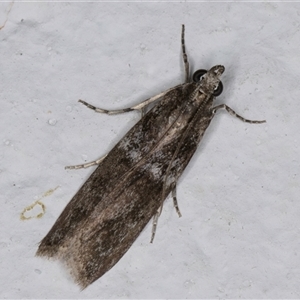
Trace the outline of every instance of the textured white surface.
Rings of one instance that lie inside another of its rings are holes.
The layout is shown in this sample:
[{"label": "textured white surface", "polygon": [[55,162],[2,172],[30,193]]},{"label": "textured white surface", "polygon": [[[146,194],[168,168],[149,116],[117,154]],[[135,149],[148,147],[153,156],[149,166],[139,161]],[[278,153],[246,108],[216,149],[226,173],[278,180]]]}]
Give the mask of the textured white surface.
[{"label": "textured white surface", "polygon": [[[6,24],[0,31],[1,41],[0,56],[1,96],[0,169],[1,183],[0,298],[226,298],[281,298],[300,297],[300,203],[299,194],[300,92],[299,88],[300,48],[300,3],[20,3],[16,2],[10,8],[10,3],[0,3],[0,25]],[[178,218],[170,200],[166,202],[159,222],[154,244],[150,244],[151,226],[147,227],[128,252],[114,268],[82,293],[63,268],[57,263],[34,257],[38,242],[43,238],[70,199],[93,170],[64,171],[64,166],[97,159],[108,151],[140,117],[138,113],[110,116],[97,114],[78,103],[77,99],[83,99],[97,106],[110,109],[127,107],[180,83],[185,78],[181,59],[180,34],[183,22],[186,26],[186,44],[192,70],[221,64],[227,67],[222,82],[225,88],[217,103],[226,103],[246,118],[266,119],[268,123],[261,125],[245,124],[224,112],[218,113],[178,186],[178,198],[183,218]],[[56,191],[40,200],[47,206],[43,218],[20,221],[20,214],[24,208],[42,197],[45,192],[60,186]]]}]

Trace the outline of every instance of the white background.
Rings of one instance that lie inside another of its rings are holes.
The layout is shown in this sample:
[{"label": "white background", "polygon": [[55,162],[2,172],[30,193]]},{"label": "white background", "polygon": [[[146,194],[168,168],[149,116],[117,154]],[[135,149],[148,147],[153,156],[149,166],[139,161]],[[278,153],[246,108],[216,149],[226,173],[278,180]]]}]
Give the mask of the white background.
[{"label": "white background", "polygon": [[[212,298],[283,298],[300,297],[300,201],[299,197],[300,89],[300,3],[27,3],[0,3],[1,47],[0,77],[1,93],[0,171],[1,185],[0,298]],[[77,102],[80,98],[102,108],[116,109],[132,105],[182,82],[184,78],[180,44],[181,24],[186,25],[186,45],[192,70],[222,64],[227,68],[222,79],[225,89],[216,104],[225,103],[245,117],[252,119],[266,119],[267,123],[260,125],[246,124],[222,111],[214,119],[190,164],[179,182],[177,196],[183,217],[178,219],[171,200],[167,200],[160,218],[154,244],[150,244],[151,228],[150,223],[126,254],[115,267],[83,292],[75,285],[65,269],[58,263],[35,257],[38,243],[47,233],[65,206],[94,169],[64,171],[64,166],[82,163],[96,159],[108,152],[115,144],[140,118],[138,111],[115,116],[97,114]],[[20,215],[24,208],[40,199],[46,205],[46,212],[42,218],[22,221]]]}]

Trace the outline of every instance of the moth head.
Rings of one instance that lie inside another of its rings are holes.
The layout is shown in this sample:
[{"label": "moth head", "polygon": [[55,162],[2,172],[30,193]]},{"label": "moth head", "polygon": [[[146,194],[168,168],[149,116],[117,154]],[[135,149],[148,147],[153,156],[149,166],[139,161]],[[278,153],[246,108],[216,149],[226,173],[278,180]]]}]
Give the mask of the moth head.
[{"label": "moth head", "polygon": [[222,93],[223,89],[223,85],[221,81],[220,82],[220,77],[223,73],[225,71],[225,67],[221,65],[217,65],[208,70],[208,71],[201,69],[196,71],[193,75],[193,81],[200,84],[200,86],[199,90],[203,93],[207,95],[211,95],[218,96]]}]

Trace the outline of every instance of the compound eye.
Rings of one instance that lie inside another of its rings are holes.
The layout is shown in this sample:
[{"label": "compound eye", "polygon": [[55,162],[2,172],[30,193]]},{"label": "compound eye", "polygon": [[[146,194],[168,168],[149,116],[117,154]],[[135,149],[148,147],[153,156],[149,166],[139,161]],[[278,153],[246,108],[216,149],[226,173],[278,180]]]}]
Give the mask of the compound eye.
[{"label": "compound eye", "polygon": [[[207,73],[207,70],[203,69],[200,69],[198,70],[194,73],[192,78],[194,82],[198,82],[200,81],[202,76],[206,73]],[[222,93],[223,89],[223,85],[221,81],[220,81],[218,86],[215,90],[213,94],[213,96],[217,97],[218,96]]]},{"label": "compound eye", "polygon": [[201,69],[198,70],[193,74],[193,78],[192,76],[194,82],[199,82],[202,76],[206,73],[207,73],[207,70]]},{"label": "compound eye", "polygon": [[221,81],[220,81],[218,86],[215,90],[213,94],[216,98],[218,96],[222,93],[223,89],[223,85]]}]

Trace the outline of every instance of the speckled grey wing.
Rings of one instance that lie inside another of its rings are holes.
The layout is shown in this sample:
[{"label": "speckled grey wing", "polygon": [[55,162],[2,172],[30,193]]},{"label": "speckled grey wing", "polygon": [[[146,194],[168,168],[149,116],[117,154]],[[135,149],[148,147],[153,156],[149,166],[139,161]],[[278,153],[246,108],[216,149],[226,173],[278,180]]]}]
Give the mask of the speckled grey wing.
[{"label": "speckled grey wing", "polygon": [[71,200],[65,208],[51,229],[41,242],[36,255],[40,256],[53,257],[57,256],[59,247],[63,242],[65,238],[71,238],[76,228],[81,226],[93,211],[95,206],[102,202],[104,209],[107,204],[102,200],[114,189],[121,177],[125,174],[153,148],[169,128],[172,124],[172,120],[177,118],[181,113],[189,91],[195,87],[193,83],[179,86],[178,89],[171,91],[138,122],[120,141],[108,154]]},{"label": "speckled grey wing", "polygon": [[[56,256],[62,259],[68,266],[77,283],[83,288],[99,278],[113,266],[127,251],[162,203],[162,191],[165,186],[165,197],[170,193],[172,185],[182,173],[196,149],[199,142],[212,117],[210,108],[212,99],[208,98],[202,106],[191,102],[186,95],[192,94],[189,89],[195,87],[191,84],[187,84],[185,88],[171,92],[164,102],[153,109],[136,125],[127,134],[108,155],[100,166],[96,170],[70,202],[46,237],[42,241],[37,255]],[[123,167],[118,174],[111,166],[117,159],[116,153],[121,153],[118,160]],[[159,112],[163,108],[169,110],[169,114]],[[108,181],[106,176],[111,176],[112,180]],[[88,191],[89,199],[85,198]],[[108,187],[104,187],[108,182]]]},{"label": "speckled grey wing", "polygon": [[[96,280],[114,266],[127,251],[156,212],[162,203],[161,197],[164,184],[166,187],[165,197],[170,193],[173,181],[177,179],[182,173],[196,149],[199,142],[212,117],[211,113],[205,116],[197,110],[187,124],[172,133],[172,138],[168,140],[168,133],[157,144],[151,151],[120,179],[114,189],[102,202],[109,203],[105,208],[99,203],[80,228],[76,230],[71,239],[65,239],[59,251],[61,259],[66,263],[77,283],[84,288]],[[167,180],[164,179],[170,163],[173,163],[167,175]],[[175,150],[179,150],[175,160],[172,160]],[[177,127],[174,122],[168,132]]]}]

